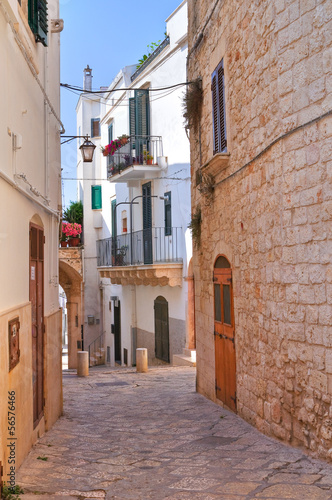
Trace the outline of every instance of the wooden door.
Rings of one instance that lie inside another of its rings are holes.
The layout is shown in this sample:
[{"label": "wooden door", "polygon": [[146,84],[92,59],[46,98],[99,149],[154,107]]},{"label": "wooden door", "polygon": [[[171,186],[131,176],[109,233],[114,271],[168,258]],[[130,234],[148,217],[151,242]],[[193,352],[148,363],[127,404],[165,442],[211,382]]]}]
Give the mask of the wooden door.
[{"label": "wooden door", "polygon": [[233,298],[232,285],[232,272],[229,262],[225,257],[222,256],[217,259],[214,271],[214,325],[215,347],[215,368],[216,390],[216,396],[232,410],[236,411],[236,366],[235,347],[234,324]]},{"label": "wooden door", "polygon": [[143,244],[144,260],[144,264],[153,264],[152,247],[152,217],[151,194],[151,181],[142,186],[143,204]]},{"label": "wooden door", "polygon": [[114,344],[115,354],[115,360],[116,362],[121,364],[121,317],[120,302],[119,300],[115,302],[114,311],[114,340],[115,346]]},{"label": "wooden door", "polygon": [[32,366],[33,388],[33,415],[34,426],[35,428],[43,415],[44,401],[44,306],[44,290],[43,286],[44,278],[44,234],[42,228],[34,224],[30,224],[30,254],[29,299],[31,303],[32,325]]},{"label": "wooden door", "polygon": [[155,328],[155,357],[169,363],[170,362],[169,347],[169,326],[168,307],[168,303],[164,297],[159,296],[154,302]]}]

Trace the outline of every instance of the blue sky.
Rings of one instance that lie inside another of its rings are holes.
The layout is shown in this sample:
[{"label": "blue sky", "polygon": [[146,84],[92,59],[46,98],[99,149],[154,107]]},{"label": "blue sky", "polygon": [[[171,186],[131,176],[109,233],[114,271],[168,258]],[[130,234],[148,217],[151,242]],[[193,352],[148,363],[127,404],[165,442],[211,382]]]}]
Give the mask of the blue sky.
[{"label": "blue sky", "polygon": [[[148,50],[146,45],[163,39],[166,25],[165,20],[180,4],[182,0],[162,0],[158,2],[151,0],[128,0],[124,1],[104,0],[60,0],[60,16],[64,21],[64,29],[61,34],[61,82],[82,87],[83,81],[83,70],[88,63],[93,72],[93,88],[99,90],[99,86],[108,86],[121,68],[127,65],[135,64]],[[77,95],[67,90],[61,89],[61,118],[66,130],[66,135],[76,135],[76,114],[75,109],[78,99]],[[76,145],[74,141],[67,146],[62,146],[62,172],[63,178],[76,177]],[[63,203],[67,207],[71,200],[76,200],[76,181],[64,181]]]}]

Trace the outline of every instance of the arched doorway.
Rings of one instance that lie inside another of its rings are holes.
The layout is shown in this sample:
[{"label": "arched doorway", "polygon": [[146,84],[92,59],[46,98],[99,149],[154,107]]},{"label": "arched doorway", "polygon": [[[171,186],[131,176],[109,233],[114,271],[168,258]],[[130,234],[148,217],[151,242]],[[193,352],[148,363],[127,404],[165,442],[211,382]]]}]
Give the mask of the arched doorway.
[{"label": "arched doorway", "polygon": [[215,347],[215,368],[216,390],[216,397],[231,409],[236,411],[236,366],[234,328],[234,316],[233,301],[232,278],[232,272],[230,264],[226,257],[220,255],[215,262],[213,277],[214,285],[214,325]]},{"label": "arched doorway", "polygon": [[59,262],[59,283],[66,294],[68,345],[68,368],[72,369],[77,367],[77,351],[82,349],[81,342],[82,338],[81,327],[83,323],[82,296],[82,285],[81,260],[77,258],[72,258],[71,253],[77,249],[68,248],[60,249]]},{"label": "arched doorway", "polygon": [[155,357],[159,359],[168,363],[170,362],[169,343],[169,324],[168,307],[168,303],[166,299],[162,296],[158,296],[154,302],[155,333]]}]

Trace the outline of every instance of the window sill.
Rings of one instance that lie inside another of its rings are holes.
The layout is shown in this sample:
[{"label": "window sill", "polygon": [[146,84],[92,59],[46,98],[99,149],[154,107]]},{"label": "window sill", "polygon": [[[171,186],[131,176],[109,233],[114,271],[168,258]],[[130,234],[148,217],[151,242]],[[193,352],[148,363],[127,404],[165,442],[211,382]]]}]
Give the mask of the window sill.
[{"label": "window sill", "polygon": [[217,153],[204,164],[201,168],[202,173],[205,174],[210,174],[214,176],[229,166],[230,157],[230,153]]}]

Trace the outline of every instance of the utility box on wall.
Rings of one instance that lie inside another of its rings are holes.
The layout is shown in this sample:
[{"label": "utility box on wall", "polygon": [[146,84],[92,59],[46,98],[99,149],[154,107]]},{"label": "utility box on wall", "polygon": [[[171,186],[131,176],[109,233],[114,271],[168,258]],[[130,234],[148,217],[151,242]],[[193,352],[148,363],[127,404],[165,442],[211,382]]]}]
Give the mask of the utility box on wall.
[{"label": "utility box on wall", "polygon": [[19,363],[20,356],[19,341],[19,334],[20,324],[18,317],[8,322],[8,331],[9,353],[9,372]]}]

